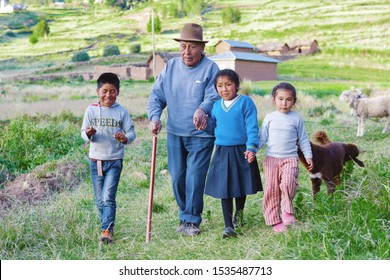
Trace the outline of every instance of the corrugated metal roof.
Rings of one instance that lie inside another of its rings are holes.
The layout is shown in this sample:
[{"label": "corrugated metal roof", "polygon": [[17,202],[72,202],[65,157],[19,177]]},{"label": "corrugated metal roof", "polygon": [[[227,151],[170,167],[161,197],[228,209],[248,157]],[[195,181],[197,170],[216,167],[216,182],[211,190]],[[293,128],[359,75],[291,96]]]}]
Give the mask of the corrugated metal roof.
[{"label": "corrugated metal roof", "polygon": [[221,40],[220,42],[222,41],[226,43],[232,47],[245,48],[253,49],[256,47],[246,42],[237,41],[231,40]]},{"label": "corrugated metal roof", "polygon": [[215,61],[228,60],[237,60],[254,61],[272,63],[278,63],[282,61],[270,57],[254,53],[236,52],[227,52],[225,53],[224,53],[208,57],[210,59]]}]

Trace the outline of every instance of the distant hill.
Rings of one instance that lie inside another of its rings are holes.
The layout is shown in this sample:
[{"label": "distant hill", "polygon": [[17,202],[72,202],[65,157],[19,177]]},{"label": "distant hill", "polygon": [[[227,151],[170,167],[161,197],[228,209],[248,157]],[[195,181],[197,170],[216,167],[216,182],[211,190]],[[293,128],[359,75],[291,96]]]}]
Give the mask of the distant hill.
[{"label": "distant hill", "polygon": [[[168,17],[164,10],[172,0],[155,0],[138,6],[130,10],[113,9],[103,5],[97,5],[92,7],[80,6],[48,7],[28,6],[27,11],[11,14],[0,14],[0,78],[7,76],[11,72],[34,72],[36,68],[45,73],[59,72],[79,66],[70,62],[73,54],[81,50],[87,51],[91,59],[91,65],[101,62],[104,47],[109,44],[118,45],[121,55],[129,55],[132,44],[141,44],[141,54],[137,56],[125,57],[126,63],[145,62],[151,53],[153,44],[151,34],[147,33],[146,26],[153,10],[161,19],[162,31],[154,36],[154,44],[156,51],[177,51],[177,42],[171,39],[179,36],[181,28],[186,21],[200,23],[204,28],[204,38],[209,40],[205,51],[207,55],[215,54],[215,46],[220,40],[227,39],[246,42],[256,46],[266,43],[275,44],[293,44],[299,41],[317,41],[321,52],[304,60],[292,61],[281,65],[278,71],[282,76],[289,75],[294,71],[294,77],[353,79],[364,81],[369,76],[371,80],[380,81],[389,76],[390,52],[388,45],[390,34],[390,0],[380,1],[349,0],[343,1],[304,1],[300,0],[258,1],[208,1],[209,5],[200,14],[180,18]],[[50,28],[50,34],[33,45],[28,41],[34,27],[40,18],[45,18]],[[222,24],[222,12],[228,5],[241,11],[240,23],[230,24]],[[105,60],[104,64],[125,62],[119,58]]]},{"label": "distant hill", "polygon": [[[336,1],[236,1],[211,1],[212,4],[202,16],[185,17],[180,19],[174,18],[162,17],[162,5],[170,1],[154,1],[155,13],[160,15],[162,23],[162,32],[155,35],[155,47],[160,51],[168,51],[176,48],[176,43],[170,39],[177,36],[183,23],[190,21],[201,23],[204,27],[204,37],[210,40],[207,51],[211,53],[215,44],[222,39],[229,39],[243,41],[256,45],[266,42],[282,43],[317,39],[321,50],[349,50],[360,49],[368,51],[379,51],[388,48],[390,13],[390,1],[364,1],[358,0]],[[65,53],[64,59],[68,59],[72,52],[87,48],[92,56],[101,56],[103,46],[110,43],[119,45],[121,53],[128,53],[130,44],[137,42],[141,43],[141,52],[150,52],[152,48],[152,36],[146,32],[146,24],[150,16],[151,8],[145,5],[142,9],[138,8],[133,10],[119,11],[100,6],[96,10],[92,9],[86,10],[82,7],[78,8],[64,8],[42,9],[29,7],[27,17],[25,13],[16,13],[12,15],[0,15],[1,24],[0,29],[0,60],[39,55],[43,53]],[[35,45],[31,45],[28,40],[30,26],[39,16],[48,19],[51,32],[47,39],[41,40]],[[241,13],[241,21],[237,24],[222,25],[221,10],[228,5],[239,8]],[[7,36],[5,32],[11,33],[15,36]]]}]

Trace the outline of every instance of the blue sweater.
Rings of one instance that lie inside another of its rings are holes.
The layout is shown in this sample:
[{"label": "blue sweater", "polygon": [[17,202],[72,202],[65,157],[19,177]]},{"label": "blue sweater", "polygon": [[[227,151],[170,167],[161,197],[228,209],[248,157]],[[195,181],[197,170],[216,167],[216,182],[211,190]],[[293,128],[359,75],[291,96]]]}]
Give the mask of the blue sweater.
[{"label": "blue sweater", "polygon": [[167,106],[168,116],[166,126],[167,132],[171,133],[177,136],[188,136],[213,137],[201,130],[196,130],[193,121],[193,116],[196,110],[200,107],[206,114],[210,114],[214,102],[220,98],[214,87],[214,78],[219,69],[216,63],[204,56],[198,64],[193,67],[189,67],[185,65],[180,57],[170,59],[154,84],[148,100],[147,110],[149,121],[160,120],[163,109]]},{"label": "blue sweater", "polygon": [[206,130],[210,133],[215,126],[214,132],[216,139],[214,144],[221,146],[227,146],[246,145],[246,149],[255,152],[258,147],[258,128],[257,109],[252,99],[249,96],[239,95],[230,106],[226,107],[222,99],[215,102],[212,111],[211,117]]}]

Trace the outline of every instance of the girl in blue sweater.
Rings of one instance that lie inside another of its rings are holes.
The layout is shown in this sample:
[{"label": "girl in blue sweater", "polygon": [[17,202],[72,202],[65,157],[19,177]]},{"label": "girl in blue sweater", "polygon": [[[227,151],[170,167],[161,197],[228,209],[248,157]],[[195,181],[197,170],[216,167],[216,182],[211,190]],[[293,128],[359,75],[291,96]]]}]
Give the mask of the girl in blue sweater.
[{"label": "girl in blue sweater", "polygon": [[[256,158],[256,153],[258,146],[258,123],[256,106],[250,97],[238,94],[240,83],[240,78],[235,71],[229,69],[219,70],[214,80],[214,85],[220,96],[222,98],[214,103],[210,118],[207,126],[205,130],[209,133],[214,133],[216,138],[214,155],[211,163],[206,183],[205,193],[215,198],[221,198],[222,209],[225,226],[222,236],[223,238],[237,236],[233,226],[238,226],[242,221],[242,215],[247,195],[254,194],[262,190],[260,174]],[[233,198],[235,198],[236,211],[233,217]]]}]

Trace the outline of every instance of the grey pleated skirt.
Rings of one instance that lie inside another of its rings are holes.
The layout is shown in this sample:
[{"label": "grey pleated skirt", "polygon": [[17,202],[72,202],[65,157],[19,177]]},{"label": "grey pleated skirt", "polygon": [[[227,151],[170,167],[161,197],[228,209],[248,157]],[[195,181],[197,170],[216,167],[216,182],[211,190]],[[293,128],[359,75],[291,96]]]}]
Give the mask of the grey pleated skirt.
[{"label": "grey pleated skirt", "polygon": [[263,190],[261,180],[258,164],[256,160],[249,164],[245,158],[244,153],[246,149],[246,145],[241,145],[237,146],[216,146],[207,177],[206,181],[205,194],[206,194],[215,198],[219,198],[223,199],[240,197],[253,194]]}]

